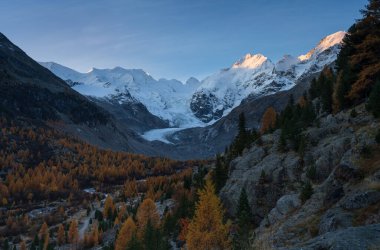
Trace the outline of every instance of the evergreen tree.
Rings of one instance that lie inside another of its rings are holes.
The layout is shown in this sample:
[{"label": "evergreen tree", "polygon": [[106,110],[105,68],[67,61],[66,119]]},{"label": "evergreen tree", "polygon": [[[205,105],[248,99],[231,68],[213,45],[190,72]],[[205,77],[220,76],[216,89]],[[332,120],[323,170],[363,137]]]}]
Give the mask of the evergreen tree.
[{"label": "evergreen tree", "polygon": [[234,241],[234,249],[238,250],[248,249],[249,247],[249,234],[250,230],[252,227],[252,215],[250,206],[248,200],[247,194],[245,188],[243,188],[240,194],[238,206],[237,211],[237,215],[238,233],[235,238]]},{"label": "evergreen tree", "polygon": [[239,228],[240,228],[246,231],[246,230],[250,228],[252,219],[252,215],[250,206],[248,201],[248,197],[245,188],[243,188],[240,194],[238,206],[237,211],[237,215]]},{"label": "evergreen tree", "polygon": [[228,178],[228,169],[224,163],[221,156],[217,154],[216,159],[214,174],[214,181],[217,194],[219,192],[225,184]]},{"label": "evergreen tree", "polygon": [[368,103],[367,105],[367,109],[373,113],[373,114],[376,118],[380,117],[380,80],[377,80],[377,81],[369,97]]},{"label": "evergreen tree", "polygon": [[313,188],[310,182],[308,180],[303,186],[301,190],[300,197],[300,199],[304,202],[310,198],[313,193]]},{"label": "evergreen tree", "polygon": [[138,239],[136,235],[137,234],[134,234],[128,244],[126,250],[142,250],[144,249],[142,245]]},{"label": "evergreen tree", "polygon": [[3,244],[3,249],[5,250],[9,250],[10,248],[8,239],[5,239],[4,243]]},{"label": "evergreen tree", "polygon": [[32,242],[30,249],[31,250],[35,250],[39,249],[40,242],[38,236],[38,234],[36,234],[33,241]]}]

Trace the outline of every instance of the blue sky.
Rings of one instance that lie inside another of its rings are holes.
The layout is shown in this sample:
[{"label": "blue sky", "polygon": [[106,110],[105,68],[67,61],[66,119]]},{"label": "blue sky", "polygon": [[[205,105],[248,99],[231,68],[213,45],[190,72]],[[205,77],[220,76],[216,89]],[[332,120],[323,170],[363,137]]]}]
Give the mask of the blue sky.
[{"label": "blue sky", "polygon": [[102,68],[111,68],[117,66],[128,68],[142,68],[156,78],[177,78],[183,80],[191,76],[202,78],[222,68],[228,67],[247,53],[261,53],[275,61],[285,54],[299,55],[308,52],[322,37],[340,30],[347,30],[354,20],[360,17],[359,9],[364,7],[366,0],[320,0],[316,1],[300,0],[137,0],[116,0],[112,1],[100,0],[33,0],[0,1],[0,31],[35,59],[41,61],[54,61],[82,72],[88,71],[91,67]]}]

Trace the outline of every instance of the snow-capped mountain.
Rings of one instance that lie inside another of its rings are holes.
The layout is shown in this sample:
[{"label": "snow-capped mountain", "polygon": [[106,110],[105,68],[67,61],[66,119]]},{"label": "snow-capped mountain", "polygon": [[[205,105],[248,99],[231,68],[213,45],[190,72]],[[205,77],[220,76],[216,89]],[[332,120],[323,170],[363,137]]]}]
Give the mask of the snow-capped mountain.
[{"label": "snow-capped mountain", "polygon": [[169,121],[170,125],[181,127],[190,125],[194,126],[201,123],[192,113],[190,109],[190,99],[193,92],[199,87],[200,83],[196,78],[189,78],[185,84],[177,80],[173,80],[161,79],[157,80],[141,69],[126,69],[119,67],[111,69],[98,69],[94,68],[86,73],[80,73],[71,69],[55,63],[49,62],[41,62],[41,64],[63,79],[74,89],[80,93],[87,96],[115,101],[121,104],[136,103],[141,103],[147,108],[150,113],[163,119]]},{"label": "snow-capped mountain", "polygon": [[285,55],[282,59],[275,63],[263,55],[259,54],[248,54],[229,68],[216,73],[204,79],[199,87],[193,95],[190,104],[191,109],[198,118],[205,122],[216,120],[229,113],[230,110],[240,104],[242,100],[251,95],[259,96],[266,95],[291,88],[302,78],[322,70],[324,66],[328,65],[335,61],[341,47],[342,41],[346,33],[342,31],[340,31],[326,37],[319,42],[317,46],[306,54],[296,57]]},{"label": "snow-capped mountain", "polygon": [[185,128],[189,127],[202,126],[209,124],[228,114],[232,109],[240,105],[241,101],[250,96],[258,96],[267,95],[292,88],[300,80],[315,73],[319,72],[326,66],[335,61],[341,47],[341,43],[346,33],[341,31],[324,38],[311,50],[307,54],[296,57],[286,55],[276,63],[261,54],[248,54],[229,68],[216,73],[206,78],[200,82],[192,77],[184,83],[177,80],[161,79],[157,80],[141,69],[126,69],[119,67],[111,69],[93,69],[86,73],[81,73],[58,64],[50,62],[41,64],[63,79],[74,89],[84,95],[120,103],[120,104],[137,103],[144,105],[150,113],[164,120],[168,121],[171,126]]}]

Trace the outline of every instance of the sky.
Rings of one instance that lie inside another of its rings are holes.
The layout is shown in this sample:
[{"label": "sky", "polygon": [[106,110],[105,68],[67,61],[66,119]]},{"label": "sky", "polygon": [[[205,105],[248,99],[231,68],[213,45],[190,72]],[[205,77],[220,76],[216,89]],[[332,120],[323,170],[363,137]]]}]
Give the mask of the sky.
[{"label": "sky", "polygon": [[368,0],[321,0],[315,1],[301,0],[92,0],[32,0],[0,0],[0,31],[36,61],[53,61],[85,73],[92,68],[112,68],[116,66],[127,68],[141,68],[156,78],[174,78],[184,80],[191,76],[201,79],[223,68],[227,68],[248,53],[262,53],[274,62],[286,54],[297,56],[305,53],[312,48],[325,36],[340,30],[347,30],[360,16],[359,10],[365,6]]}]

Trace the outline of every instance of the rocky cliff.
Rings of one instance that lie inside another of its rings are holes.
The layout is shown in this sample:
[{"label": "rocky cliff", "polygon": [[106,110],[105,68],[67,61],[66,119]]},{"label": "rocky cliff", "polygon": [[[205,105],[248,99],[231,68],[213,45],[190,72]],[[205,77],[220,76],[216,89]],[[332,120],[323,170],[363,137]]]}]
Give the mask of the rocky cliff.
[{"label": "rocky cliff", "polygon": [[[311,127],[303,132],[307,142],[305,150],[302,155],[290,150],[285,151],[279,149],[280,130],[262,136],[260,143],[253,143],[250,148],[245,150],[242,156],[237,158],[231,162],[229,177],[226,184],[220,194],[230,214],[235,214],[240,192],[243,187],[247,190],[254,220],[257,227],[252,237],[254,249],[379,249],[380,241],[380,146],[375,140],[375,136],[380,127],[379,121],[374,119],[365,109],[364,104],[355,108],[356,114],[350,110],[339,113],[335,115],[320,116],[317,126]],[[300,193],[305,191],[305,183],[311,183],[310,197],[304,198]]]}]

